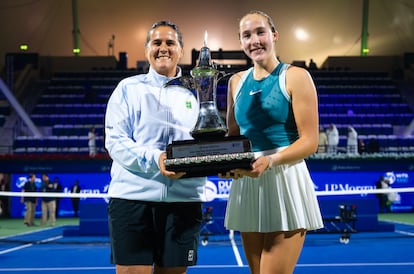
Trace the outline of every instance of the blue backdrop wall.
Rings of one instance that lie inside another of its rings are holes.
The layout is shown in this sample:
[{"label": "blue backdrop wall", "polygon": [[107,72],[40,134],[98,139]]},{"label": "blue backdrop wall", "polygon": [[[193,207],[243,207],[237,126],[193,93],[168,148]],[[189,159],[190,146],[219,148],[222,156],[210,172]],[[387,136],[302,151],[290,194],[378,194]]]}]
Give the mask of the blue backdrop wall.
[{"label": "blue backdrop wall", "polygon": [[[395,188],[404,187],[414,187],[414,171],[389,170],[383,171],[376,171],[372,170],[366,171],[312,171],[311,175],[314,181],[316,191],[326,191],[333,192],[343,190],[359,190],[374,189],[376,181],[382,176],[387,176],[391,182],[391,187]],[[48,173],[51,180],[57,177],[62,185],[64,192],[70,192],[70,188],[75,180],[79,180],[82,193],[106,193],[110,182],[110,177],[109,172],[81,173]],[[225,202],[231,187],[231,180],[226,180],[215,177],[209,177],[208,190],[209,202]],[[392,212],[403,212],[414,211],[414,192],[398,193],[399,199],[391,205]],[[19,197],[13,197],[11,201],[11,213],[12,217],[22,217],[24,214],[24,204],[21,203]],[[73,216],[73,212],[71,202],[69,198],[61,198],[59,205],[59,216]],[[16,173],[12,175],[12,191],[19,192],[27,178],[27,173]],[[101,198],[82,198],[80,203],[105,203],[107,199]],[[319,196],[319,199],[325,198],[343,200],[352,198],[348,195],[335,195],[327,197]],[[367,195],[357,195],[363,199],[374,199],[376,194],[369,194]],[[40,203],[38,203],[37,211],[37,215],[40,215]],[[222,210],[223,204],[217,207],[220,215]],[[37,182],[40,186],[40,174],[36,174],[39,178]]]}]

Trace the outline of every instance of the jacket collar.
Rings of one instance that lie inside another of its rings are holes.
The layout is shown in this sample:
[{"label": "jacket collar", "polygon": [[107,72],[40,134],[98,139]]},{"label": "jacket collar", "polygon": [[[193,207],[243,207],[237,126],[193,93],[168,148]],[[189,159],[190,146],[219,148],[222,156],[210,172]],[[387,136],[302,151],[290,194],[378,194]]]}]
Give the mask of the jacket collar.
[{"label": "jacket collar", "polygon": [[149,68],[148,75],[153,83],[156,83],[157,86],[161,87],[167,83],[169,81],[182,75],[182,71],[180,67],[177,66],[177,71],[176,76],[172,77],[167,77],[158,73],[151,67]]}]

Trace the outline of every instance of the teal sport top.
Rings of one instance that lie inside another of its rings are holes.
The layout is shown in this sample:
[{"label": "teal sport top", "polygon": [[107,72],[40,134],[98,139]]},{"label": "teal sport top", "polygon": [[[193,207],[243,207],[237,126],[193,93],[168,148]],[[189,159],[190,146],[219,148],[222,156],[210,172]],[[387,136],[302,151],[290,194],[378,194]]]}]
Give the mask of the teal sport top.
[{"label": "teal sport top", "polygon": [[272,73],[265,78],[256,81],[253,77],[253,68],[250,68],[241,78],[235,98],[234,109],[236,122],[239,124],[241,134],[246,136],[251,142],[253,152],[274,149],[280,147],[288,146],[298,139],[298,132],[293,113],[291,99],[286,90],[286,70],[290,64],[279,63]]}]

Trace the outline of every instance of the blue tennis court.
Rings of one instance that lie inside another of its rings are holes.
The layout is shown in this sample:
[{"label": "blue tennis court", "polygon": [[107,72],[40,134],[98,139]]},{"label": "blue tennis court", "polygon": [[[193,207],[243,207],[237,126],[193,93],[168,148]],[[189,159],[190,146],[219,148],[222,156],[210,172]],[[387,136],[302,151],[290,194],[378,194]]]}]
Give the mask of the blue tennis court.
[{"label": "blue tennis court", "polygon": [[[312,233],[308,234],[302,253],[294,273],[299,274],[306,273],[325,274],[330,273],[341,274],[356,273],[373,274],[388,273],[410,274],[414,273],[414,225],[396,223],[394,232],[362,232],[352,234],[348,244],[339,243],[340,233]],[[76,273],[115,273],[114,266],[109,263],[110,248],[107,236],[66,236],[64,231],[71,226],[61,226],[30,233],[26,233],[0,239],[0,272],[7,273],[57,273],[61,274]],[[232,240],[225,234],[209,236],[207,245],[200,244],[198,265],[190,268],[188,274],[250,273],[243,253],[239,236],[236,233]]]}]

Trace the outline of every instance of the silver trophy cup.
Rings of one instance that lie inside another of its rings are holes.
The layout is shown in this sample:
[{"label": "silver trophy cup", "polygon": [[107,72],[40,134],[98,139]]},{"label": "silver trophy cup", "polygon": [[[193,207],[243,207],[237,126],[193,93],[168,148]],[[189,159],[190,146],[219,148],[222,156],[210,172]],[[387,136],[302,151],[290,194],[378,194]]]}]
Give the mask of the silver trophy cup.
[{"label": "silver trophy cup", "polygon": [[235,168],[249,168],[254,157],[251,151],[251,145],[249,140],[243,136],[225,137],[228,130],[218,110],[216,100],[217,85],[219,72],[212,64],[210,50],[204,40],[204,46],[201,48],[197,66],[190,71],[190,76],[183,76],[172,80],[165,85],[179,85],[196,92],[200,110],[197,121],[191,133],[194,140],[175,141],[167,146],[167,158],[165,162],[167,169],[175,171],[182,171],[186,172],[186,177],[195,177],[221,174]]}]

